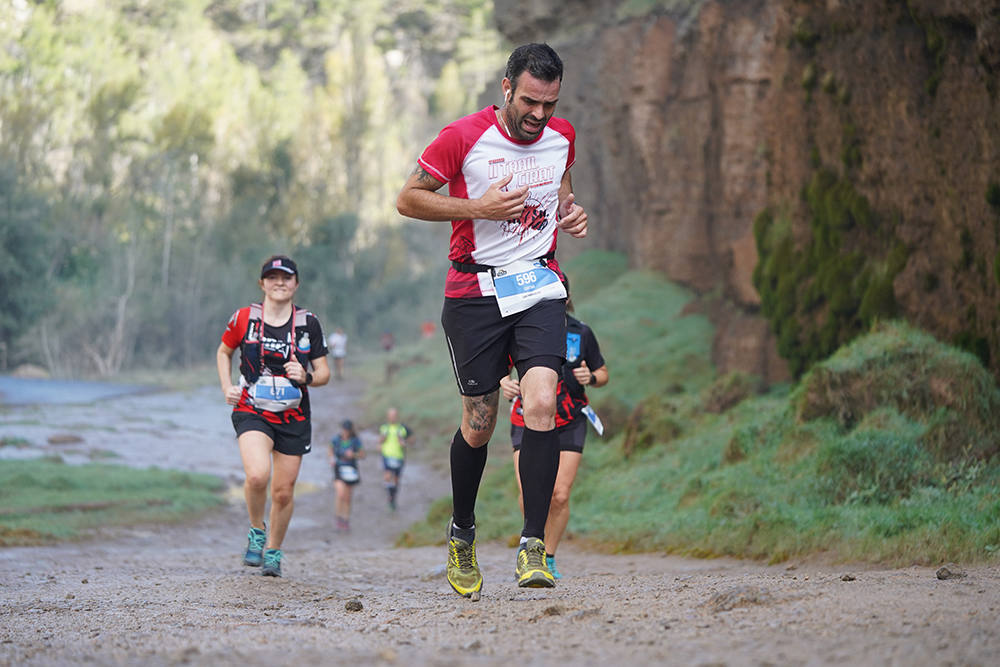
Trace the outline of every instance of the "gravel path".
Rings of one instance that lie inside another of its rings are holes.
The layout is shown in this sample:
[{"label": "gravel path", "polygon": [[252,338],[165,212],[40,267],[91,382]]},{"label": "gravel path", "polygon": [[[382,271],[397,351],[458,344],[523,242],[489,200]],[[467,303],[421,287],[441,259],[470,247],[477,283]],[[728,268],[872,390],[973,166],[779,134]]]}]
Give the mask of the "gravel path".
[{"label": "gravel path", "polygon": [[[889,569],[800,563],[771,566],[728,560],[690,560],[654,554],[608,555],[585,551],[570,539],[560,552],[560,567],[567,576],[553,591],[519,590],[513,582],[513,550],[497,543],[480,545],[485,582],[483,599],[477,604],[453,595],[443,577],[444,547],[397,549],[390,546],[399,529],[425,513],[430,500],[448,492],[446,480],[426,466],[410,464],[404,476],[400,512],[391,515],[385,507],[376,455],[364,460],[350,535],[333,533],[333,493],[322,447],[340,419],[353,416],[350,397],[357,387],[337,385],[314,392],[316,452],[306,457],[294,516],[285,544],[284,578],[271,580],[240,564],[246,521],[239,494],[223,509],[193,524],[109,530],[86,541],[54,546],[0,549],[0,665],[128,664],[266,665],[335,663],[457,665],[545,664],[807,665],[811,664],[1000,665],[1000,566],[950,567],[952,577],[939,579],[936,568]],[[90,407],[66,406],[42,420],[31,408],[5,408],[0,414],[0,434],[44,443],[49,435],[77,433],[80,443],[36,447],[85,457],[91,448],[117,452],[128,463],[208,470],[237,484],[242,479],[227,414],[216,389],[189,393],[134,396],[115,401],[109,428],[87,427]],[[186,406],[188,420],[165,419],[181,405]],[[363,433],[366,446],[374,447],[374,435]]]}]

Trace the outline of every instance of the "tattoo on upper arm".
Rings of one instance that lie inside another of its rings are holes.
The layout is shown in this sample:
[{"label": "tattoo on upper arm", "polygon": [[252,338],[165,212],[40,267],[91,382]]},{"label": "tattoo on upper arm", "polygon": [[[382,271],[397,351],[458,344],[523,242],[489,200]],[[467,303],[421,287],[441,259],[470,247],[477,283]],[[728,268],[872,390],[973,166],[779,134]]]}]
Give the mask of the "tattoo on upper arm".
[{"label": "tattoo on upper arm", "polygon": [[421,185],[432,186],[436,189],[440,186],[440,182],[435,178],[420,165],[418,164],[413,173],[416,177],[416,181]]}]

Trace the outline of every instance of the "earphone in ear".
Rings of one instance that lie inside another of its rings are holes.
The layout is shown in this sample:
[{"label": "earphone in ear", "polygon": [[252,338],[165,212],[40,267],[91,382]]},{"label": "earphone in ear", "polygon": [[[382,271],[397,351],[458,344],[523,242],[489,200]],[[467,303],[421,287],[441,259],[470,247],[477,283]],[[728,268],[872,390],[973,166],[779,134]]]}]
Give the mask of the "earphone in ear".
[{"label": "earphone in ear", "polygon": [[509,103],[510,101],[511,91],[509,90],[508,89],[505,93],[505,103]]}]

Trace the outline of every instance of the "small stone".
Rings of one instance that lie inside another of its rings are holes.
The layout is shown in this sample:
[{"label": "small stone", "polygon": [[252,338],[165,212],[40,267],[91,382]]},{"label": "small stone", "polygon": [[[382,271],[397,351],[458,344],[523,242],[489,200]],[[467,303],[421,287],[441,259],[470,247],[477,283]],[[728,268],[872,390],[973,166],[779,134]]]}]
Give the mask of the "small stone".
[{"label": "small stone", "polygon": [[47,443],[55,445],[75,444],[83,442],[83,438],[74,434],[55,434],[47,437]]},{"label": "small stone", "polygon": [[81,580],[82,585],[83,584],[85,584],[89,583],[88,579],[85,578]]},{"label": "small stone", "polygon": [[957,566],[951,565],[943,566],[936,571],[936,576],[939,580],[956,579],[965,577],[966,573],[957,568]]},{"label": "small stone", "polygon": [[763,589],[751,586],[738,586],[728,590],[716,593],[704,604],[713,612],[729,611],[737,607],[769,604],[773,600],[770,593]]},{"label": "small stone", "polygon": [[363,606],[361,602],[357,599],[353,599],[348,601],[345,605],[345,611],[357,612],[363,610]]},{"label": "small stone", "polygon": [[855,575],[849,573],[845,573],[840,577],[841,581],[855,581],[856,579]]},{"label": "small stone", "polygon": [[543,615],[548,616],[557,616],[562,614],[563,612],[562,608],[556,605],[557,606],[552,606],[548,607],[543,611]]}]

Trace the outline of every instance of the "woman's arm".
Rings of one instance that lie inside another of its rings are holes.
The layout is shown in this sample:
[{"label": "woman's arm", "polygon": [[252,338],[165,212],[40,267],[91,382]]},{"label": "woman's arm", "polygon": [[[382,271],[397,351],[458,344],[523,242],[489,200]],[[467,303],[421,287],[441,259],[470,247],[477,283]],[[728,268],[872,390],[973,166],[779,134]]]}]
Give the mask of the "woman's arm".
[{"label": "woman's arm", "polygon": [[297,359],[292,359],[284,364],[285,375],[290,379],[300,385],[315,387],[327,384],[331,376],[329,365],[326,355],[311,360],[312,371],[308,371],[301,365]]},{"label": "woman's arm", "polygon": [[232,357],[235,349],[229,347],[221,342],[217,352],[217,369],[221,387],[223,393],[227,404],[236,405],[239,401],[243,389],[238,385],[233,384],[232,379]]}]

